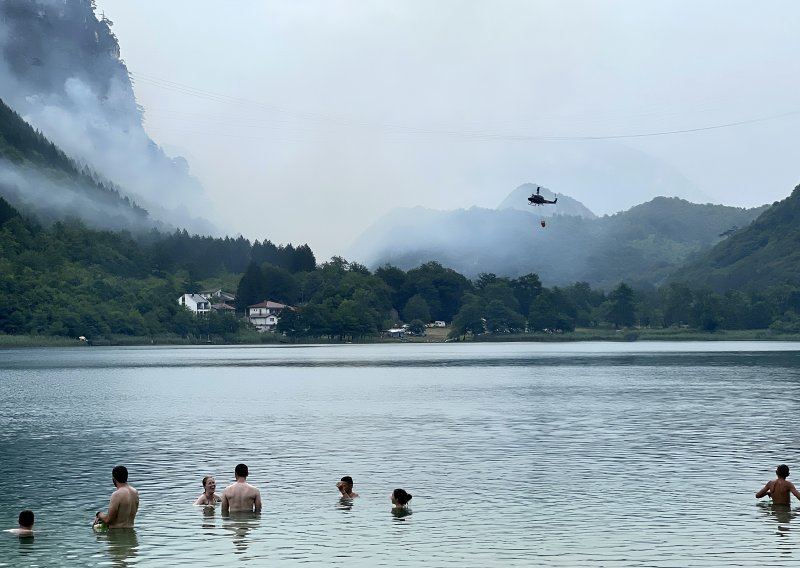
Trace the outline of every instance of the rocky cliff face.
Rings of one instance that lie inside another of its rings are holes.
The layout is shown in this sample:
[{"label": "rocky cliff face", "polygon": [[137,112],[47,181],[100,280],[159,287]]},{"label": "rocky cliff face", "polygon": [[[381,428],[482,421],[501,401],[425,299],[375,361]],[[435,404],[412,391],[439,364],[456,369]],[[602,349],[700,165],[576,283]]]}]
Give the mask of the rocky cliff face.
[{"label": "rocky cliff face", "polygon": [[170,157],[144,132],[142,111],[137,105],[128,71],[120,55],[119,43],[111,30],[113,23],[102,15],[98,18],[93,0],[1,0],[0,9],[0,97],[74,160],[87,165],[119,186],[158,218],[200,232],[212,232],[213,228],[206,222],[192,218],[202,211],[185,209],[184,204],[199,203],[203,190],[198,181],[189,174],[187,162],[182,157]]}]

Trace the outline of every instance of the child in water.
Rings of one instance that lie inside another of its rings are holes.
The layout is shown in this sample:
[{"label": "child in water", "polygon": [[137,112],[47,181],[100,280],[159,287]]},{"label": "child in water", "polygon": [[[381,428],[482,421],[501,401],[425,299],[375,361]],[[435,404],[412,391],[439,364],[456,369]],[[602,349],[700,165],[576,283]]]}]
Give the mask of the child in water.
[{"label": "child in water", "polygon": [[800,499],[800,494],[793,484],[786,479],[789,475],[789,466],[782,464],[777,467],[776,472],[777,478],[766,483],[764,487],[755,494],[756,498],[761,498],[765,496],[772,498],[773,504],[780,505],[790,505],[790,493],[794,495],[796,498]]}]

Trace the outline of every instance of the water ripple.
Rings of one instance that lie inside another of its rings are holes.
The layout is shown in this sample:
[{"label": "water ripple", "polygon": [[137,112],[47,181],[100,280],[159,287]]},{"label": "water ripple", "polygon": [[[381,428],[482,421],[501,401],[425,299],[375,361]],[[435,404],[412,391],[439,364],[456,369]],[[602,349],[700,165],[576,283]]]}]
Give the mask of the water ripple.
[{"label": "water ripple", "polygon": [[[241,564],[360,566],[783,566],[797,561],[800,533],[796,514],[754,502],[753,493],[771,476],[776,463],[796,461],[800,444],[793,411],[800,392],[797,344],[724,345],[449,345],[445,346],[358,346],[254,349],[239,348],[11,350],[0,353],[0,506],[6,526],[14,526],[17,511],[29,507],[37,513],[37,537],[28,542],[0,533],[0,566],[215,566]],[[215,474],[220,489],[231,481],[233,466],[242,460],[250,465],[251,481],[262,489],[265,511],[253,518],[223,518],[218,510],[193,507],[203,475]],[[142,500],[135,531],[95,535],[88,526],[96,510],[106,507],[111,490],[110,469],[119,462],[127,465]],[[400,485],[413,493],[410,516],[393,516],[388,494]],[[345,473],[354,476],[360,496],[351,503],[339,501],[334,484]]]}]

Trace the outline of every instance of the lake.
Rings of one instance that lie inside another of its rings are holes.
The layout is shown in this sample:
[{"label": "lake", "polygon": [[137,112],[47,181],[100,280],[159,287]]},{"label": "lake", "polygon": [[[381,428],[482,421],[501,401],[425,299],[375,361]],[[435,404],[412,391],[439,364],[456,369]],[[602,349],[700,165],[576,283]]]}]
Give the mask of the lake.
[{"label": "lake", "polygon": [[[783,566],[800,563],[800,517],[753,498],[781,462],[800,473],[800,426],[796,420],[800,390],[800,344],[759,342],[625,343],[402,344],[318,346],[101,348],[0,350],[0,528],[13,528],[20,510],[33,509],[37,520],[34,540],[0,533],[0,566],[222,566],[226,565],[431,566]],[[224,518],[219,511],[192,506],[205,475],[216,475],[219,493],[233,479],[233,467],[241,461],[250,467],[249,481],[261,489],[265,508],[260,516]],[[90,527],[96,510],[107,510],[112,467],[125,464],[142,500],[135,530],[95,534]],[[409,516],[393,516],[388,495],[398,486],[413,494]],[[361,496],[352,502],[340,502],[335,482],[350,474]]]}]

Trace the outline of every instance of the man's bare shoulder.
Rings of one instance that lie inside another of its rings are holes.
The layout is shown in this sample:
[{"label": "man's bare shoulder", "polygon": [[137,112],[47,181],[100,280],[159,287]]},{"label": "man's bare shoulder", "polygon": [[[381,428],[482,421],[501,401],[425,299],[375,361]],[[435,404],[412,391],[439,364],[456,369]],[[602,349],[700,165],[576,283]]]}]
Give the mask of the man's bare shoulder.
[{"label": "man's bare shoulder", "polygon": [[3,531],[5,532],[24,536],[33,534],[33,530],[31,529],[13,528],[15,529],[7,529]]}]

